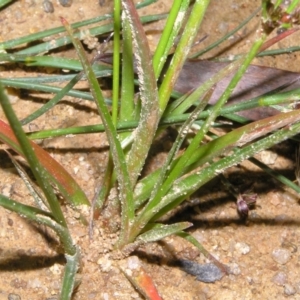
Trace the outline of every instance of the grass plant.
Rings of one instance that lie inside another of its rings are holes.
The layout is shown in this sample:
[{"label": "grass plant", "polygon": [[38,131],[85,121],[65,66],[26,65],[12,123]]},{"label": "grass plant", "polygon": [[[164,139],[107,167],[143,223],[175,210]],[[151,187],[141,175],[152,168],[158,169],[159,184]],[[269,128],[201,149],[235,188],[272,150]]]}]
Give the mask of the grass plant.
[{"label": "grass plant", "polygon": [[[67,201],[78,210],[80,205],[91,205],[85,194],[72,177],[42,149],[31,140],[70,134],[86,134],[105,131],[109,145],[110,156],[103,180],[91,208],[101,216],[101,209],[116,186],[118,193],[107,205],[111,213],[121,216],[119,239],[114,248],[129,256],[141,244],[158,241],[174,233],[192,243],[226,272],[226,268],[212,257],[193,236],[184,231],[193,225],[188,221],[170,224],[162,223],[160,219],[178,206],[206,183],[227,169],[258,153],[300,133],[300,111],[296,109],[264,119],[243,124],[224,135],[214,138],[205,144],[205,137],[220,115],[225,116],[253,107],[273,105],[294,101],[299,95],[299,90],[266,96],[236,105],[224,107],[232,92],[254,58],[272,43],[266,41],[270,33],[276,29],[291,30],[296,15],[298,1],[293,1],[285,8],[280,0],[274,4],[270,1],[262,1],[262,24],[256,38],[249,51],[205,83],[188,94],[173,99],[173,90],[181,69],[188,57],[209,4],[209,0],[196,0],[191,4],[188,0],[175,1],[169,14],[156,51],[152,55],[142,23],[162,19],[164,15],[148,16],[139,19],[137,8],[131,0],[116,1],[114,3],[114,15],[96,18],[71,25],[65,19],[61,19],[64,26],[17,39],[0,43],[0,47],[4,52],[0,54],[1,61],[12,64],[21,62],[29,66],[48,67],[72,70],[77,74],[21,78],[0,78],[0,103],[10,125],[0,120],[0,139],[26,159],[43,194],[40,207],[25,205],[0,194],[0,205],[21,215],[29,220],[51,227],[58,235],[65,252],[66,264],[60,299],[71,299],[75,284],[75,276],[80,266],[80,251],[73,241],[65,218],[53,187],[54,184]],[[22,126],[42,115],[58,103],[66,95],[87,99],[95,102],[103,124],[73,128],[60,128],[36,132],[25,133]],[[98,22],[101,18],[111,18],[111,23],[104,26],[97,26],[89,30],[93,37],[114,31],[113,46],[113,68],[90,62],[80,41],[80,27]],[[18,120],[5,93],[4,86],[8,86],[56,94],[49,102],[22,120]],[[178,135],[163,165],[157,170],[144,177],[140,177],[150,150],[158,135],[169,125],[177,126]],[[234,71],[235,75],[215,105],[208,107],[208,103],[215,86],[221,79]],[[42,53],[61,47],[66,41],[74,45],[78,57],[71,60]],[[113,82],[112,99],[105,99],[97,79],[102,76],[112,76]],[[40,42],[41,38],[67,31],[67,37],[57,38],[55,43]],[[89,82],[89,92],[81,92],[73,88],[78,81],[84,79]],[[175,44],[175,50],[170,64],[165,74],[161,76],[168,57]],[[52,87],[51,82],[67,82],[64,88]],[[186,139],[193,125],[198,127],[197,132]],[[29,182],[29,186],[35,195],[36,187]],[[183,141],[188,141],[188,146],[182,150]],[[29,43],[23,50],[17,48],[25,43]],[[147,5],[154,1],[144,1],[140,6]],[[196,55],[201,55],[211,49],[207,48]],[[139,91],[137,98],[135,94],[136,83]],[[282,18],[287,14],[294,18]],[[135,79],[135,70],[137,74],[137,83]],[[280,39],[279,35],[273,43]]]}]

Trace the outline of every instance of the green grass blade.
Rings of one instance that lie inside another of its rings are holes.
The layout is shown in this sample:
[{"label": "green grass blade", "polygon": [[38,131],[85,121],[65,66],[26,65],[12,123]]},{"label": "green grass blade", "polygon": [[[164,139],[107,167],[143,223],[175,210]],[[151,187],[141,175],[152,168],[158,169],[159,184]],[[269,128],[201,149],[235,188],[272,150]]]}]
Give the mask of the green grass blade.
[{"label": "green grass blade", "polygon": [[167,57],[171,48],[174,44],[175,40],[177,37],[180,29],[184,21],[184,16],[188,9],[190,1],[188,0],[179,0],[174,2],[169,13],[166,23],[153,57],[153,66],[156,78],[158,78],[167,59]]},{"label": "green grass blade", "polygon": [[32,221],[45,225],[53,229],[58,235],[64,246],[66,253],[71,255],[75,255],[76,249],[69,233],[68,228],[56,222],[53,214],[37,208],[23,204],[19,202],[4,196],[0,194],[0,206],[4,207],[4,208],[17,213],[21,216]]},{"label": "green grass blade", "polygon": [[12,0],[1,0],[0,3],[0,8],[1,8],[6,5],[14,1]]},{"label": "green grass blade", "polygon": [[66,264],[64,272],[63,280],[61,289],[60,298],[62,300],[70,300],[72,299],[72,295],[76,285],[76,275],[80,267],[80,262],[81,258],[80,251],[78,247],[76,247],[76,252],[72,255],[65,254],[66,262]]},{"label": "green grass blade", "polygon": [[[114,31],[113,54],[113,79],[112,102],[112,121],[114,126],[116,126],[118,120],[119,102],[119,94],[120,60],[120,41],[121,19],[120,17],[121,13],[121,4],[120,0],[114,0]],[[112,156],[110,154],[106,168],[103,179],[96,195],[93,202],[93,215],[97,216],[111,188],[115,182],[115,177],[113,173],[113,167]],[[118,215],[119,207],[119,198],[114,200],[109,203],[111,211],[114,208]]]},{"label": "green grass blade", "polygon": [[273,177],[280,182],[289,187],[293,189],[298,193],[300,193],[300,187],[296,184],[281,174],[274,170],[269,167],[257,159],[253,157],[251,158],[248,159],[248,160],[260,168],[266,173]]},{"label": "green grass blade", "polygon": [[[6,78],[4,77],[0,79],[10,79],[12,82],[17,81],[15,82],[32,83],[55,83],[68,82],[73,79],[76,75],[77,74],[70,74],[66,75],[56,75],[44,76],[42,75],[38,77],[29,77],[31,76],[26,77]],[[106,70],[108,71],[95,71],[95,74],[97,78],[106,77],[108,77],[112,75],[112,71],[110,70]],[[85,78],[85,74],[82,79],[84,80]]]},{"label": "green grass blade", "polygon": [[[33,90],[45,92],[50,93],[57,93],[61,92],[62,88],[60,88],[48,85],[34,83],[22,82],[17,80],[9,79],[1,79],[0,82],[5,86],[9,87],[20,88],[29,90]],[[93,98],[90,93],[78,91],[76,90],[71,90],[65,95],[71,96],[77,98],[81,98],[83,99],[92,101],[94,99]],[[107,99],[105,99],[106,103],[111,104],[111,100]]]},{"label": "green grass blade", "polygon": [[38,109],[33,113],[21,121],[21,124],[24,125],[30,122],[39,117],[43,114],[45,113],[57,104],[75,85],[77,83],[84,77],[84,73],[82,71],[79,73],[69,81],[67,85],[58,92],[53,98],[40,108]]},{"label": "green grass blade", "polygon": [[141,234],[138,236],[136,241],[137,243],[141,242],[142,244],[152,242],[154,242],[162,239],[173,234],[175,234],[192,226],[193,224],[189,222],[181,222],[179,223],[172,224],[170,225],[166,225],[157,223],[153,224],[148,224],[145,228],[145,232]]},{"label": "green grass blade", "polygon": [[159,120],[158,94],[157,89],[156,80],[153,69],[150,50],[146,36],[138,15],[131,0],[122,1],[125,15],[130,25],[134,47],[134,51],[136,58],[140,89],[141,106],[140,121],[135,133],[134,132],[135,138],[129,153],[127,163],[131,184],[134,186],[143,166],[156,132]]},{"label": "green grass blade", "polygon": [[121,0],[114,0],[114,29],[113,56],[113,89],[112,94],[113,92],[112,99],[112,119],[114,126],[116,126],[118,117],[119,99],[119,93],[120,87],[119,89],[120,71],[120,42],[121,20]]},{"label": "green grass blade", "polygon": [[250,63],[256,55],[264,41],[267,36],[264,35],[256,41],[249,52],[246,56],[244,61],[239,69],[233,77],[231,81],[226,89],[220,98],[217,102],[212,108],[211,112],[208,117],[203,124],[178,162],[170,174],[169,177],[173,179],[173,181],[177,179],[179,175],[181,175],[183,170],[190,158],[193,153],[195,152],[205,135],[208,131],[211,125],[215,120],[219,114],[221,109],[229,98],[233,90],[239,81],[242,77]]},{"label": "green grass blade", "polygon": [[[24,54],[29,55],[35,55],[43,53],[71,44],[71,40],[68,36],[64,36],[51,41],[45,42],[31,47],[27,47],[26,49],[18,51],[17,54],[24,55]],[[112,31],[113,29],[113,25],[111,24],[106,24],[108,25],[99,26],[89,29],[87,29],[87,33],[91,36],[95,36],[105,34]],[[77,38],[80,38],[83,34],[80,32],[75,34]]]},{"label": "green grass blade", "polygon": [[206,9],[210,1],[208,0],[196,0],[182,36],[174,55],[170,66],[159,89],[159,93],[160,109],[162,113],[164,111],[168,103],[172,91],[181,69],[192,45],[201,23],[205,14]]},{"label": "green grass blade", "polygon": [[[123,20],[122,28],[123,32],[122,34],[123,38],[122,65],[122,80],[120,108],[119,121],[130,121],[135,119],[135,114],[134,91],[134,80],[133,55],[132,42],[131,29],[129,23],[127,19]],[[124,134],[121,134],[121,137],[124,138]],[[129,136],[126,133],[125,136]]]},{"label": "green grass blade", "polygon": [[40,192],[35,186],[33,182],[22,166],[18,162],[7,150],[6,152],[8,156],[9,156],[17,171],[19,175],[22,179],[26,186],[28,190],[34,199],[35,205],[39,208],[45,210],[49,210],[47,201],[44,198]]},{"label": "green grass blade", "polygon": [[[177,73],[181,68],[184,62],[184,60],[191,46],[195,36],[197,30],[202,20],[205,11],[209,1],[196,1],[182,37],[174,56],[172,61],[176,67],[175,67],[171,73],[169,72],[172,66],[168,71],[161,87],[160,91],[162,91],[162,86],[168,82],[171,86],[171,87],[167,86],[164,87],[163,94],[160,94],[160,101],[159,105],[160,109],[160,113],[163,113],[171,92],[172,88],[172,84],[172,80],[176,80],[178,73]],[[130,234],[131,240],[135,238],[138,234],[144,227],[150,219],[149,216],[155,214],[152,208],[156,206],[159,200],[157,196],[154,203],[153,199],[141,214],[135,223]],[[140,142],[139,147],[141,147],[142,144]],[[145,65],[146,68],[142,68],[147,70],[147,66]],[[146,127],[143,131],[147,131]]]},{"label": "green grass blade", "polygon": [[82,78],[83,74],[79,73],[63,88],[49,101],[47,103],[30,115],[22,120],[21,119],[21,124],[24,125],[34,120],[42,115],[48,111],[56,105],[79,81]]},{"label": "green grass blade", "polygon": [[251,20],[255,17],[255,16],[261,9],[262,8],[258,8],[247,18],[241,22],[238,26],[231,31],[229,32],[220,39],[216,41],[204,49],[200,50],[189,57],[193,59],[199,57],[204,54],[208,52],[218,46],[232,36],[243,27]]},{"label": "green grass blade", "polygon": [[239,60],[225,67],[216,74],[215,75],[193,91],[188,97],[184,95],[169,105],[166,110],[165,113],[166,116],[174,115],[183,113],[190,109],[191,107],[201,96],[210,89],[221,80],[225,77],[229,75],[231,73],[241,65],[241,60]]},{"label": "green grass blade", "polygon": [[[76,71],[82,71],[82,67],[79,60],[75,59],[70,59],[52,56],[49,55],[45,56],[33,56],[23,55],[13,54],[15,55],[0,54],[1,61],[14,62],[24,62],[26,66],[39,67],[45,67],[58,68],[59,70],[64,69]],[[111,67],[101,64],[94,64],[93,68],[95,72],[101,72],[102,76],[107,76],[111,75]]]},{"label": "green grass blade", "polygon": [[291,2],[290,3],[287,9],[286,8],[286,13],[289,14],[290,14],[295,10],[299,3],[299,0],[294,0]]},{"label": "green grass blade", "polygon": [[43,218],[40,218],[40,216],[44,216],[48,218],[53,221],[54,221],[53,215],[49,212],[32,206],[26,205],[12,199],[0,194],[0,205],[6,209],[15,212],[32,221],[33,221],[47,225],[49,225],[44,223]]}]

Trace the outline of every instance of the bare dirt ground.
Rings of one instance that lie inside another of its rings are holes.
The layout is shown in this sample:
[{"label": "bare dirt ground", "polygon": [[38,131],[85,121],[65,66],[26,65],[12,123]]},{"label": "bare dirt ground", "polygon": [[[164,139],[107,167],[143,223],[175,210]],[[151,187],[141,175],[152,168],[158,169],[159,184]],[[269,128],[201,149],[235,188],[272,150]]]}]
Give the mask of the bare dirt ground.
[{"label": "bare dirt ground", "polygon": [[[193,246],[178,238],[170,237],[159,243],[148,245],[138,250],[135,254],[153,279],[164,300],[199,299],[300,299],[299,242],[300,238],[299,219],[300,212],[299,196],[288,190],[248,162],[229,170],[228,175],[232,183],[250,182],[258,196],[257,204],[246,222],[241,221],[237,213],[233,197],[224,191],[218,179],[208,184],[190,201],[191,205],[176,217],[194,223],[191,233],[216,257],[231,268],[231,274],[212,284],[202,283],[172,264],[175,258],[187,259],[202,263],[207,261]],[[59,254],[55,236],[51,231],[28,222],[15,214],[0,208],[0,299],[20,299],[24,300],[57,299],[64,265],[63,256]],[[83,269],[81,273],[81,283],[73,299],[81,299],[143,299],[120,271],[119,265],[126,266],[127,261],[114,261],[109,254],[116,236],[106,234],[100,223],[96,225],[94,240],[89,241],[87,228],[80,223],[68,207],[64,207],[73,237],[82,250]],[[64,16],[70,23],[111,12],[111,1],[106,1],[101,8],[96,1],[74,0],[72,7],[64,8],[53,0],[55,13],[44,13],[41,0],[20,0],[0,12],[0,40],[6,40],[60,25],[59,16]],[[103,134],[93,134],[85,136],[63,137],[43,141],[42,145],[74,176],[89,198],[93,197],[97,181],[102,175],[106,159],[107,142]],[[222,1],[212,0],[199,37],[209,35],[203,43],[208,44],[232,29],[260,5],[260,1]],[[48,113],[28,126],[32,130],[100,123],[94,104],[87,101],[67,98]],[[32,199],[4,151],[0,150],[0,192],[24,203],[32,204]],[[266,163],[294,180],[296,143],[288,141],[273,151],[265,151],[257,156]],[[237,34],[223,47],[206,56],[210,57],[217,53],[224,55],[240,53],[248,49],[259,18],[256,17],[253,24]],[[295,53],[255,61],[259,64],[300,72],[299,57]],[[36,95],[30,99],[18,93],[13,107],[22,118],[41,105],[43,95]],[[20,64],[16,67],[1,66],[1,77],[32,75],[32,71]],[[168,10],[171,1],[159,0],[156,4],[142,11],[141,14],[164,12]],[[163,22],[148,26],[150,43],[154,45],[163,26]],[[299,37],[294,35],[278,46],[297,45]],[[159,157],[153,159],[153,164],[159,163]],[[64,55],[72,56],[74,52],[70,51]],[[194,199],[198,204],[192,207]],[[45,71],[36,69],[35,73]]]}]

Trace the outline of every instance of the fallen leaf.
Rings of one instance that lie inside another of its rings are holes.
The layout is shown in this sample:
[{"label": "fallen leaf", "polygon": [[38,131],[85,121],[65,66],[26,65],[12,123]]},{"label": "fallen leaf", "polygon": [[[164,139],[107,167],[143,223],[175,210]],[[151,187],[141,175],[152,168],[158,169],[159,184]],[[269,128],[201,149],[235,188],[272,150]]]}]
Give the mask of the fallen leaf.
[{"label": "fallen leaf", "polygon": [[[236,87],[228,101],[228,104],[237,103],[254,98],[261,95],[268,93],[283,86],[285,91],[300,87],[300,74],[298,73],[273,68],[251,65]],[[228,65],[228,63],[207,61],[203,60],[188,60],[184,65],[176,84],[174,90],[183,94],[184,94],[196,88],[202,84],[223,68]],[[261,107],[241,112],[238,114],[253,120],[259,120],[273,115],[278,113],[278,110],[268,107]],[[226,77],[217,84],[209,102],[211,104],[215,104],[226,88],[234,74],[234,71],[232,74]]]}]

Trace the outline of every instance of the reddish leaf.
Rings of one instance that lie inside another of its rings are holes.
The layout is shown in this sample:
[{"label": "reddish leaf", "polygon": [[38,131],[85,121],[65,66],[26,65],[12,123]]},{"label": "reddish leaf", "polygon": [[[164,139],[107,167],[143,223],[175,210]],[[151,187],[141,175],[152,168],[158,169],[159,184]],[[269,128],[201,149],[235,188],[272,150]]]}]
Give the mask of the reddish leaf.
[{"label": "reddish leaf", "polygon": [[162,299],[158,293],[158,292],[153,282],[151,277],[147,274],[143,268],[142,267],[137,275],[136,273],[135,280],[138,285],[139,285],[140,289],[143,289],[145,296],[146,294],[148,298],[152,300],[160,300]]},{"label": "reddish leaf", "polygon": [[159,294],[151,277],[148,275],[143,267],[137,257],[133,256],[128,258],[128,260],[132,261],[134,265],[130,266],[129,267],[130,263],[126,268],[121,268],[124,274],[127,278],[142,295],[148,300],[162,300],[161,296]]},{"label": "reddish leaf", "polygon": [[[57,186],[62,194],[68,201],[76,206],[84,204],[89,206],[89,202],[85,194],[70,174],[55,160],[43,149],[39,146],[33,142],[30,142],[40,162],[43,166],[49,173],[54,182]],[[4,143],[11,147],[14,151],[23,156],[22,152],[15,136],[9,125],[4,122],[0,119],[0,140]]]}]

